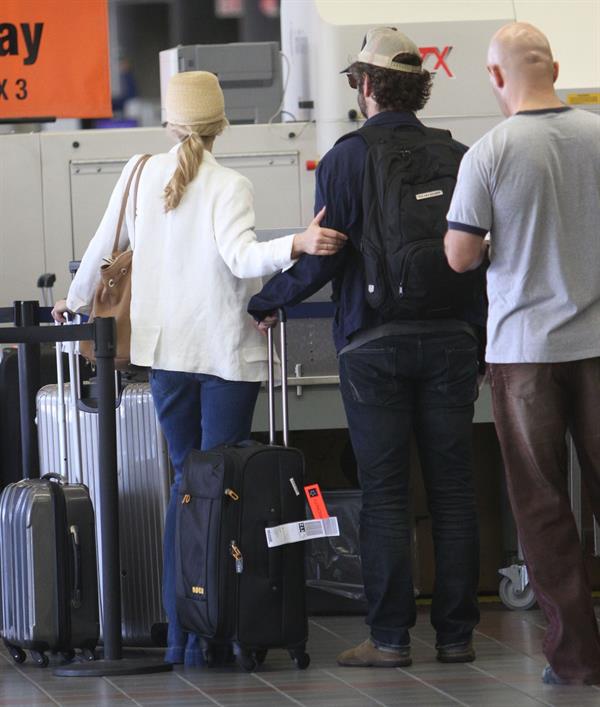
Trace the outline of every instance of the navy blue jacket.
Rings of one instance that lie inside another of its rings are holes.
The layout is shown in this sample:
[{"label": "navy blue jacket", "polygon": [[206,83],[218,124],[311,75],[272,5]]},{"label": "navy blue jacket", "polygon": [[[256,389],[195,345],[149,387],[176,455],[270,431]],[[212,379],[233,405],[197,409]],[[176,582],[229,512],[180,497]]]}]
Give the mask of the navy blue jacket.
[{"label": "navy blue jacket", "polygon": [[[320,161],[316,174],[315,214],[325,205],[326,215],[322,225],[335,229],[349,236],[349,241],[340,252],[332,256],[303,255],[292,268],[274,277],[250,300],[248,311],[258,320],[280,307],[292,306],[301,302],[332,280],[334,301],[336,306],[333,328],[334,343],[338,352],[348,344],[354,333],[383,324],[383,318],[367,304],[364,294],[365,280],[363,262],[360,250],[363,217],[362,200],[363,182],[367,145],[360,135],[354,134],[336,144]],[[385,111],[372,117],[364,124],[383,126],[422,125],[413,113]]]}]

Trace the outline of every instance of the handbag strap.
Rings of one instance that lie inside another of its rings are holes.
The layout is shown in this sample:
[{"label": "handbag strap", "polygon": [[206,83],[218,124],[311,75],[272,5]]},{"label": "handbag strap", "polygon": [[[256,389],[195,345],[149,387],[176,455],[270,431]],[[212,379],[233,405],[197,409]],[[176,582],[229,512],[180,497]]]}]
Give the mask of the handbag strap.
[{"label": "handbag strap", "polygon": [[118,248],[118,243],[120,234],[125,216],[126,208],[131,185],[134,178],[136,179],[134,189],[134,219],[137,202],[137,194],[141,173],[144,166],[152,155],[144,154],[139,158],[130,174],[123,194],[121,206],[113,245],[112,254],[116,253]]}]

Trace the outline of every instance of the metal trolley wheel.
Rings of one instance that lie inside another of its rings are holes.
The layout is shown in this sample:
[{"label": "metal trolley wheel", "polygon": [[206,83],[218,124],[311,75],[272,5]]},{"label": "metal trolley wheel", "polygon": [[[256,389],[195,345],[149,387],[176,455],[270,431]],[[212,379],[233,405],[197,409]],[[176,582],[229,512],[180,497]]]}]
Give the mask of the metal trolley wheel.
[{"label": "metal trolley wheel", "polygon": [[503,576],[500,582],[499,589],[499,595],[502,602],[506,607],[512,610],[527,610],[533,608],[536,604],[536,599],[531,584],[528,583],[522,591],[513,581],[510,577]]}]

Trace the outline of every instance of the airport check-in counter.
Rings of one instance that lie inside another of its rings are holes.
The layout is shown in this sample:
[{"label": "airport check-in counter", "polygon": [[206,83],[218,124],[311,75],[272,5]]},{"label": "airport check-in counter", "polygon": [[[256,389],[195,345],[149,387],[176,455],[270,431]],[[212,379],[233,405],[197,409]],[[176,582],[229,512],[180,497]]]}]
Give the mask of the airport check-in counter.
[{"label": "airport check-in counter", "polygon": [[[312,306],[320,303],[309,303],[291,310],[288,321],[288,395],[290,430],[338,429],[347,427],[339,386],[338,365],[331,332],[332,318],[319,316],[326,309],[316,308],[311,312]],[[474,423],[492,423],[493,419],[490,388],[487,384],[482,386],[475,407]],[[266,388],[260,391],[253,422],[253,431],[266,431],[268,427]],[[279,430],[281,427],[281,418],[277,417]]]}]

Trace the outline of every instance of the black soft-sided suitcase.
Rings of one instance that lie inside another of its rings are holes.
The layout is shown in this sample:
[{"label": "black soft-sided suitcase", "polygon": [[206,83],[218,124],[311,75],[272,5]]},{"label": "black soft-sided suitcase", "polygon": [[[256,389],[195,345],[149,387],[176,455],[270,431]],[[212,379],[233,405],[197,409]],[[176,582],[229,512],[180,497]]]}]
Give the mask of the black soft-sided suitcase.
[{"label": "black soft-sided suitcase", "polygon": [[[187,458],[179,493],[176,539],[177,607],[179,619],[184,629],[206,638],[206,659],[211,664],[213,646],[231,642],[238,661],[247,670],[254,670],[265,658],[268,648],[286,648],[299,668],[307,668],[310,659],[305,650],[308,633],[304,583],[304,543],[299,542],[268,548],[265,529],[287,523],[302,521],[306,517],[303,493],[304,460],[300,450],[274,445],[273,382],[272,336],[269,336],[270,366],[269,394],[271,438],[270,446],[248,441],[236,446],[222,446],[206,452],[192,450]],[[286,381],[285,352],[285,327],[282,322],[282,380]],[[287,390],[284,384],[284,444],[287,444],[287,407],[285,403]]]}]

